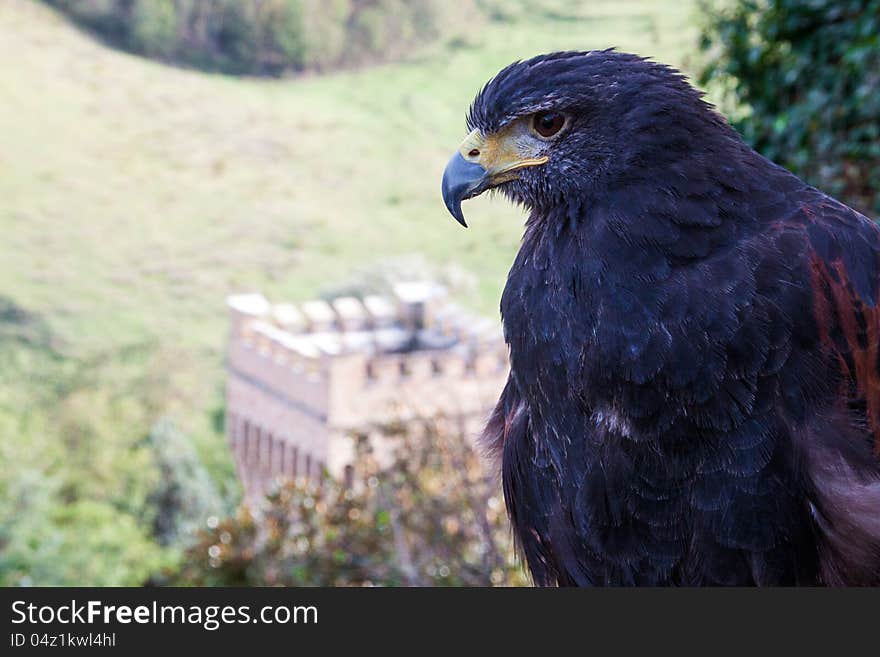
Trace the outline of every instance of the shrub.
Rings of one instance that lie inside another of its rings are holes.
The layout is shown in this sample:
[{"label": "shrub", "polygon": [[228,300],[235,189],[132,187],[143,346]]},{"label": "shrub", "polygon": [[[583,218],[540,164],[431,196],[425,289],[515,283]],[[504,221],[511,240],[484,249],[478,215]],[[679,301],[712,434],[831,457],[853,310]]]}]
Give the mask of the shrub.
[{"label": "shrub", "polygon": [[328,476],[317,486],[306,481],[287,482],[264,500],[240,507],[235,514],[224,519],[213,518],[184,558],[182,572],[168,580],[184,585],[355,585],[416,585],[473,586],[525,584],[524,573],[514,561],[511,535],[498,482],[486,476],[480,456],[457,427],[431,421],[385,428],[380,441],[390,448],[390,456],[374,457],[369,440],[359,438],[353,488],[347,488]]}]

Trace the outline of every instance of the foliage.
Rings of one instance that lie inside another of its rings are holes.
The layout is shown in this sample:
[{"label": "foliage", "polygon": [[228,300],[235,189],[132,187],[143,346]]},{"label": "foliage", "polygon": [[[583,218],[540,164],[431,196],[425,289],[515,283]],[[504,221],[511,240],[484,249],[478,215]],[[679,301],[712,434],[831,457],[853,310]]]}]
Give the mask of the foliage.
[{"label": "foliage", "polygon": [[179,583],[201,585],[340,585],[479,586],[524,584],[525,576],[513,560],[509,526],[497,482],[486,476],[481,457],[456,426],[440,421],[425,421],[385,428],[380,436],[357,438],[358,456],[353,488],[346,488],[328,476],[318,486],[302,481],[286,483],[254,507],[242,506],[234,516],[212,522],[186,556]]},{"label": "foliage", "polygon": [[57,0],[46,1],[112,42],[152,57],[225,72],[275,75],[287,70],[320,69],[333,66],[348,65],[397,56],[419,43],[437,37],[443,17],[449,14],[439,0]]},{"label": "foliage", "polygon": [[[101,450],[85,449],[78,441],[85,437],[67,424],[59,426],[45,420],[37,410],[36,417],[20,418],[0,403],[0,585],[137,585],[166,562],[168,556],[151,538],[149,530],[140,521],[145,493],[152,479],[148,455],[112,440],[103,432],[96,433],[95,440],[106,440]],[[86,426],[79,403],[61,397],[58,401],[62,414],[80,417],[73,425],[81,430]],[[96,413],[91,426],[99,424],[108,410],[101,394],[94,397]],[[92,464],[90,456],[98,457]]]},{"label": "foliage", "polygon": [[[87,361],[63,354],[63,344],[40,316],[6,300],[0,304],[0,585],[140,585],[155,572],[172,567],[177,554],[207,514],[225,508],[218,502],[211,482],[189,442],[166,419],[145,439],[146,429],[156,409],[162,406],[161,380],[146,386],[143,373],[127,381],[119,367],[139,349],[114,351]],[[103,384],[114,379],[114,387]]]},{"label": "foliage", "polygon": [[155,515],[153,522],[153,534],[160,545],[185,545],[197,529],[202,526],[208,517],[224,510],[224,502],[190,440],[167,418],[162,418],[151,430],[148,441],[159,472],[159,479],[147,499]]},{"label": "foliage", "polygon": [[[472,202],[481,218],[467,231],[455,231],[437,197],[437,181],[450,151],[463,135],[463,112],[476,89],[501,66],[524,54],[560,48],[621,47],[681,66],[694,39],[690,0],[596,0],[576,7],[564,0],[490,1],[511,15],[503,20],[476,21],[457,3],[445,3],[456,28],[405,61],[292,79],[269,80],[201,74],[126,56],[77,30],[42,1],[0,0],[0,126],[4,127],[0,163],[0,295],[9,301],[0,305],[0,583],[63,583],[79,557],[99,568],[107,552],[107,575],[85,568],[76,584],[142,582],[142,563],[158,562],[142,548],[161,549],[162,564],[182,548],[162,545],[151,530],[157,513],[153,495],[163,476],[148,436],[161,417],[172,417],[181,439],[190,442],[225,500],[237,501],[237,484],[222,429],[223,351],[228,322],[222,298],[233,291],[260,290],[272,299],[301,301],[385,258],[420,252],[433,272],[471,272],[478,289],[458,293],[456,300],[497,318],[498,296],[522,231],[518,214],[506,203],[482,197]],[[60,522],[74,504],[105,509],[91,516],[109,527],[102,542],[82,539],[86,513],[74,510],[75,522]],[[58,559],[42,559],[20,535],[61,546],[83,541],[80,555],[57,550]],[[326,41],[329,63],[341,31],[307,34],[312,42]],[[454,35],[464,24],[473,25],[465,40]],[[394,271],[420,271],[400,262]]]},{"label": "foliage", "polygon": [[709,55],[700,82],[724,87],[747,111],[734,123],[749,143],[769,158],[804,177],[809,182],[867,212],[880,213],[880,0],[738,0],[716,12],[707,5],[703,8],[707,19],[700,46]]},{"label": "foliage", "polygon": [[25,585],[81,586],[85,583],[94,586],[140,585],[154,572],[172,563],[171,556],[156,545],[138,519],[104,502],[85,500],[60,505],[46,494],[49,483],[32,472],[28,487],[19,491],[20,497],[9,499],[7,490],[0,500],[0,583],[6,586]]}]

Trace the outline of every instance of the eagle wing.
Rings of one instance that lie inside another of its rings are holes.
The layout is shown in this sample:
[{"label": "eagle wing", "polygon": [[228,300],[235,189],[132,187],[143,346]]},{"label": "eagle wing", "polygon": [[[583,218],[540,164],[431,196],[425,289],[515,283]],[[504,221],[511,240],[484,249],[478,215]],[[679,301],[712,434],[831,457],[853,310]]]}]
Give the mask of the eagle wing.
[{"label": "eagle wing", "polygon": [[880,230],[875,223],[848,207],[826,196],[817,194],[819,198],[800,206],[797,218],[807,236],[810,279],[816,325],[821,343],[836,362],[840,375],[837,393],[842,406],[846,406],[856,422],[862,422],[875,456],[880,456],[880,303]]},{"label": "eagle wing", "polygon": [[[878,574],[873,568],[880,558],[880,488],[877,476],[877,456],[880,452],[880,229],[865,216],[801,183],[753,207],[764,216],[762,229],[745,242],[740,264],[751,263],[754,285],[748,286],[750,296],[737,300],[737,286],[697,275],[698,285],[706,285],[704,299],[716,299],[707,318],[728,317],[718,309],[729,302],[742,325],[726,344],[722,379],[715,400],[691,410],[692,418],[734,443],[736,457],[722,464],[738,481],[735,501],[716,487],[720,476],[704,464],[689,501],[708,517],[719,515],[712,533],[725,544],[773,537],[772,518],[753,514],[757,482],[771,475],[760,473],[771,450],[767,437],[787,435],[795,457],[805,460],[804,491],[777,490],[779,497],[803,495],[820,533],[822,575],[826,583],[872,582]],[[584,546],[590,544],[587,528],[569,518],[585,513],[578,501],[602,493],[609,519],[626,494],[618,490],[625,480],[612,485],[610,469],[587,472],[569,468],[566,485],[583,491],[564,490],[541,454],[532,408],[511,376],[483,436],[491,450],[502,457],[505,495],[520,547],[537,584],[587,584]],[[754,395],[764,398],[749,404],[753,419],[732,431],[734,410],[745,403],[717,407],[716,401],[740,399],[738,391],[749,377],[755,378]],[[671,369],[694,367],[693,356],[681,359],[670,349]],[[750,567],[731,552],[729,572]],[[712,293],[730,289],[727,300]]]},{"label": "eagle wing", "polygon": [[800,435],[809,483],[809,503],[818,536],[821,578],[828,585],[875,585],[880,579],[880,408],[880,230],[875,223],[845,205],[814,190],[799,206],[790,224],[803,230],[807,247],[803,257],[807,263],[817,341],[828,362],[830,385],[828,409],[805,422]]}]

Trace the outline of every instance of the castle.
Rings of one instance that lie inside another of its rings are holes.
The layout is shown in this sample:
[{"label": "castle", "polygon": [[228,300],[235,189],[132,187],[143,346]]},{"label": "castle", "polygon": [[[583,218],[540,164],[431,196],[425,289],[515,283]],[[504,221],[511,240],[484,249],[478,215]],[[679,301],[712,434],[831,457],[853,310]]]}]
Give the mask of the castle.
[{"label": "castle", "polygon": [[443,416],[459,418],[468,434],[478,432],[503,388],[508,372],[507,350],[498,323],[465,313],[447,300],[444,288],[419,282],[397,284],[390,296],[340,297],[329,301],[313,300],[298,305],[272,304],[259,294],[232,295],[226,300],[232,318],[227,358],[226,420],[227,436],[246,496],[262,495],[274,481],[284,478],[304,477],[317,480],[322,470],[350,484],[354,454],[352,435],[390,421]]}]

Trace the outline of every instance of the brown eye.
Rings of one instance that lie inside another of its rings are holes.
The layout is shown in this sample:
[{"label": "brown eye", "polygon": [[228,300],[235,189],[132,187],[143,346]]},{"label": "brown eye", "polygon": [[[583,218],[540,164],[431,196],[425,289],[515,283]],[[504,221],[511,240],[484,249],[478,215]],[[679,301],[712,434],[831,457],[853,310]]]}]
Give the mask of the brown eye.
[{"label": "brown eye", "polygon": [[535,115],[533,121],[533,128],[541,137],[548,138],[553,136],[561,130],[565,123],[565,116],[556,112],[542,112]]}]

